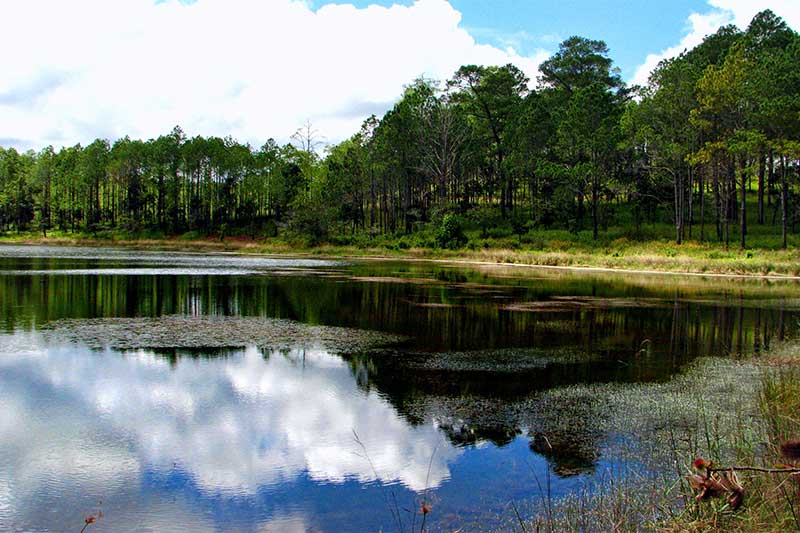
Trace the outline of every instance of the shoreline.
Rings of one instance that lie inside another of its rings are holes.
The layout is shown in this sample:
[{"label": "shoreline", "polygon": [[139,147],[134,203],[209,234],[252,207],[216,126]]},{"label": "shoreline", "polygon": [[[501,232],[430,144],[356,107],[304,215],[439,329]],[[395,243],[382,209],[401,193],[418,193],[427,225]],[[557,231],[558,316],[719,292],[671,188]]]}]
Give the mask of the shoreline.
[{"label": "shoreline", "polygon": [[[374,261],[405,261],[487,267],[511,267],[521,269],[536,269],[577,272],[641,275],[648,276],[690,276],[696,278],[711,278],[774,281],[800,281],[800,273],[758,272],[758,265],[753,265],[753,270],[728,271],[722,261],[708,258],[700,260],[687,256],[679,257],[663,255],[647,256],[612,257],[613,262],[621,265],[588,264],[587,257],[602,263],[608,256],[599,252],[514,250],[502,248],[491,248],[478,251],[468,250],[438,250],[423,248],[413,248],[401,251],[375,248],[358,248],[346,246],[326,245],[311,248],[261,242],[232,238],[222,241],[203,239],[182,240],[177,238],[153,239],[114,239],[71,237],[0,236],[0,245],[41,246],[111,247],[161,251],[180,251],[185,253],[255,255],[285,257],[314,257],[326,259],[344,259]],[[654,261],[670,262],[684,268],[660,268],[641,264]],[[800,250],[796,262],[782,264],[786,269],[800,270]]]}]

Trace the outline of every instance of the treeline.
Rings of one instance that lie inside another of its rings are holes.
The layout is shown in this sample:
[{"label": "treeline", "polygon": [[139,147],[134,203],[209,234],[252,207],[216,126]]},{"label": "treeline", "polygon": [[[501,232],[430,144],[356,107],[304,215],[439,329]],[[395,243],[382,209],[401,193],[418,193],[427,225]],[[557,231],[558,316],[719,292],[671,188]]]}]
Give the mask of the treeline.
[{"label": "treeline", "polygon": [[[450,234],[458,235],[459,216],[482,228],[499,223],[513,225],[515,233],[537,228],[591,229],[594,239],[608,225],[628,225],[636,233],[644,222],[667,221],[674,225],[674,239],[699,238],[746,244],[748,221],[773,226],[784,244],[798,217],[797,187],[800,152],[800,36],[769,10],[758,14],[745,31],[726,25],[695,48],[658,65],[646,87],[625,87],[604,43],[575,36],[561,43],[559,51],[541,65],[535,90],[517,67],[463,66],[445,83],[420,78],[407,87],[401,99],[382,118],[370,117],[356,135],[318,155],[313,126],[297,131],[297,145],[278,146],[272,139],[258,150],[229,138],[187,138],[179,128],[153,140],[98,140],[89,145],[19,154],[13,149],[0,149],[0,230],[42,230],[156,229],[171,234],[193,231],[218,234],[237,231],[263,237],[285,231],[317,242],[339,236],[409,233],[446,220]],[[756,216],[748,215],[748,205],[755,205]]]},{"label": "treeline", "polygon": [[307,189],[313,166],[320,164],[314,154],[299,150],[291,145],[281,147],[271,140],[257,150],[228,138],[187,138],[177,126],[170,134],[146,142],[124,138],[110,145],[108,141],[99,139],[85,147],[78,145],[55,152],[51,146],[39,152],[17,153],[14,149],[0,150],[0,229],[27,229],[34,226],[45,232],[52,228],[73,231],[96,231],[103,228],[121,228],[132,231],[148,228],[156,228],[172,234],[191,230],[215,232],[230,225],[249,225],[268,219],[281,220],[301,189]]}]

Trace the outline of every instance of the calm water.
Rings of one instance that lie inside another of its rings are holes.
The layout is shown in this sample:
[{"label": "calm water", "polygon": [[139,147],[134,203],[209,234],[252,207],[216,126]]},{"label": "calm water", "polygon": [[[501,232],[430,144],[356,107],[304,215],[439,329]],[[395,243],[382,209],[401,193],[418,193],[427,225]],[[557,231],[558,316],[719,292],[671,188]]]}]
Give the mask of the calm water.
[{"label": "calm water", "polygon": [[[0,246],[0,530],[80,531],[85,517],[102,510],[103,516],[90,530],[388,531],[408,528],[422,499],[434,502],[429,521],[433,529],[491,527],[510,514],[510,502],[540,498],[536,480],[550,479],[552,496],[566,495],[628,466],[604,453],[610,441],[644,436],[602,434],[580,419],[568,439],[552,437],[553,451],[541,445],[547,431],[535,402],[544,391],[573,384],[665,382],[697,357],[757,352],[795,331],[800,291],[795,284],[569,273],[521,268],[468,268],[432,263],[331,261],[90,249]],[[374,348],[359,341],[367,332],[391,334]],[[556,408],[548,418],[577,417],[575,406]],[[259,333],[277,328],[286,334],[260,339]]]}]

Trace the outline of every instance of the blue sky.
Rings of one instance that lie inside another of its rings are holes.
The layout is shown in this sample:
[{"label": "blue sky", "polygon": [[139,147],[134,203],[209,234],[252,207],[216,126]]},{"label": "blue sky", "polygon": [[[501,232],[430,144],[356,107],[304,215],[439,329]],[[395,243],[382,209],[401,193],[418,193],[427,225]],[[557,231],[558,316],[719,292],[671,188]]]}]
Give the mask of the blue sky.
[{"label": "blue sky", "polygon": [[539,64],[557,51],[559,42],[573,35],[605,40],[625,81],[643,84],[659,61],[694,46],[725,23],[745,27],[757,12],[770,7],[795,29],[800,28],[800,0],[675,0],[667,1],[597,0],[531,1],[513,0],[349,0],[355,4],[320,0],[79,0],[64,3],[47,0],[7,0],[3,5],[5,19],[16,21],[0,31],[0,49],[14,52],[0,55],[0,146],[39,149],[50,144],[57,148],[100,138],[151,138],[168,132],[177,124],[189,135],[231,136],[259,147],[270,137],[284,143],[307,120],[332,144],[355,134],[369,114],[383,115],[401,95],[405,86],[419,76],[444,81],[464,64],[500,65],[513,62],[535,83]]},{"label": "blue sky", "polygon": [[[555,50],[559,42],[573,35],[603,40],[610,46],[612,59],[622,71],[623,78],[630,79],[649,53],[656,53],[680,41],[687,29],[689,15],[694,12],[702,13],[710,10],[708,2],[701,0],[663,0],[659,1],[627,0],[567,0],[557,1],[527,0],[451,0],[450,4],[462,13],[462,25],[477,41],[502,47],[512,44],[520,53],[530,54],[541,48]],[[373,4],[388,6],[395,4],[411,5],[414,1],[370,0],[352,0],[354,6],[363,7]],[[324,3],[317,0],[313,5],[320,6]]]}]

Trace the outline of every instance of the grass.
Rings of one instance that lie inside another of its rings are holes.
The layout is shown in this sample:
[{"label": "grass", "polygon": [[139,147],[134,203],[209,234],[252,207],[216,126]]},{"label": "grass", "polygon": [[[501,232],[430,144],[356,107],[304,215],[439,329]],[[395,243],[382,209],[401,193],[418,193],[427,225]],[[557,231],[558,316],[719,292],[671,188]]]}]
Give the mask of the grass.
[{"label": "grass", "polygon": [[0,234],[0,243],[71,245],[119,245],[160,249],[174,249],[269,254],[296,254],[335,257],[377,257],[474,261],[488,263],[688,273],[769,276],[800,276],[800,239],[792,234],[789,248],[782,251],[778,237],[753,231],[748,249],[742,250],[735,246],[726,249],[723,243],[690,241],[677,245],[669,238],[669,226],[663,226],[652,232],[648,240],[634,240],[621,228],[610,228],[595,242],[588,232],[571,233],[561,230],[532,230],[522,236],[481,238],[478,230],[467,230],[467,244],[462,248],[453,250],[437,248],[427,229],[411,235],[384,235],[371,238],[361,235],[333,240],[325,244],[309,246],[300,241],[281,238],[257,239],[241,236],[228,237],[222,240],[215,236],[206,236],[193,232],[177,236],[166,236],[157,232],[132,233],[107,230],[92,234],[82,233],[50,232],[46,239],[36,232]]},{"label": "grass", "polygon": [[[768,354],[740,361],[714,358],[699,360],[686,372],[667,383],[639,385],[622,389],[614,385],[580,386],[554,391],[550,403],[563,406],[585,395],[602,402],[601,431],[613,433],[636,431],[647,437],[626,468],[610,473],[595,486],[588,486],[569,497],[553,502],[543,494],[539,501],[528,502],[527,513],[533,519],[516,524],[515,515],[509,514],[505,528],[520,531],[564,532],[615,531],[708,532],[712,531],[772,533],[800,530],[800,476],[785,472],[740,471],[736,474],[744,490],[743,505],[735,511],[724,497],[698,501],[686,478],[692,473],[704,473],[692,469],[693,458],[703,457],[718,466],[754,467],[771,470],[798,466],[799,459],[787,458],[780,448],[782,444],[800,438],[800,347],[795,343],[786,343],[776,347]],[[627,452],[627,444],[606,451],[618,460]]]},{"label": "grass", "polygon": [[740,472],[739,478],[745,490],[745,500],[741,509],[734,511],[722,501],[699,503],[678,519],[666,524],[665,530],[697,532],[708,531],[753,532],[771,532],[800,531],[800,474],[781,472],[782,468],[797,468],[797,459],[788,458],[781,452],[781,444],[800,438],[800,359],[788,365],[784,356],[781,365],[766,370],[762,376],[758,399],[762,437],[761,446],[744,450],[738,463],[774,471],[770,472]]},{"label": "grass", "polygon": [[[432,221],[426,223],[416,222],[412,233],[376,234],[339,225],[329,228],[332,233],[318,244],[311,244],[311,238],[286,230],[271,238],[250,238],[248,230],[230,228],[226,237],[194,231],[178,235],[168,235],[159,230],[130,231],[106,228],[93,232],[71,232],[52,230],[45,239],[40,232],[0,232],[0,243],[84,245],[118,245],[153,248],[271,254],[307,254],[336,257],[380,257],[477,261],[491,263],[689,273],[793,277],[800,276],[800,235],[790,227],[787,250],[781,249],[780,224],[773,224],[774,206],[767,209],[764,225],[757,224],[757,195],[751,191],[747,196],[748,230],[746,250],[738,247],[738,224],[730,225],[730,247],[716,240],[715,225],[710,211],[706,213],[705,242],[699,242],[700,227],[696,222],[691,237],[678,246],[668,212],[660,212],[654,222],[644,223],[635,231],[630,205],[615,205],[603,215],[603,227],[597,240],[593,239],[591,230],[546,229],[533,224],[528,208],[517,211],[518,224],[503,218],[497,207],[479,206],[458,217],[463,237],[459,249],[442,249],[437,246],[437,235],[444,212],[431,214]],[[695,220],[699,219],[699,206],[695,205]]]}]

